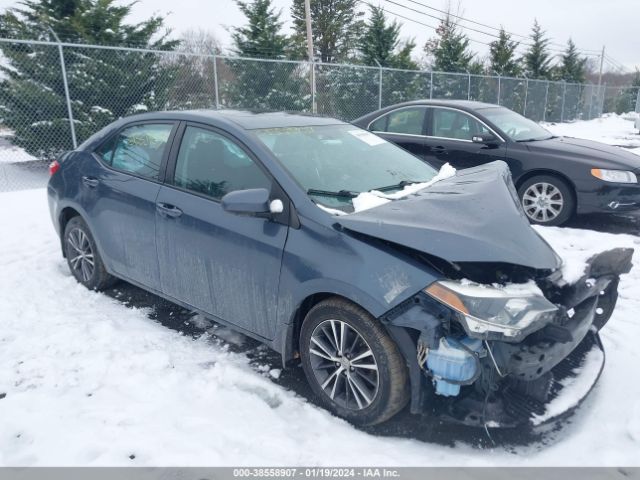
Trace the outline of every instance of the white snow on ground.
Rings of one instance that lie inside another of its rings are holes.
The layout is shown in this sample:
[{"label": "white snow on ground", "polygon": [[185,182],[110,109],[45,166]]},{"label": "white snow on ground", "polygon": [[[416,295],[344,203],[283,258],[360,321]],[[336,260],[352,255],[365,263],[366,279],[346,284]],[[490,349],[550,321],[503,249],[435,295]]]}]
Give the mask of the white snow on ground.
[{"label": "white snow on ground", "polygon": [[542,125],[555,135],[595,140],[607,144],[631,148],[635,147],[640,149],[640,136],[637,129],[634,126],[634,120],[638,114],[632,113],[621,115],[613,113],[609,113],[600,118],[587,121],[579,121],[568,123],[542,123]]},{"label": "white snow on ground", "polygon": [[[640,268],[621,279],[619,306],[603,333],[608,359],[601,381],[557,442],[548,446],[518,447],[514,453],[504,448],[481,451],[461,443],[453,448],[406,439],[375,437],[357,430],[278,385],[250,367],[248,359],[204,338],[194,341],[147,318],[147,311],[129,308],[108,296],[83,289],[69,274],[49,218],[44,189],[0,194],[0,220],[5,227],[0,238],[0,393],[7,394],[0,402],[0,465],[369,465],[639,465],[640,431],[640,383],[637,378],[640,350],[635,347],[640,334]],[[634,236],[550,228],[539,230],[563,254],[574,249],[640,245]]]},{"label": "white snow on ground", "polygon": [[22,149],[13,145],[12,142],[13,133],[9,130],[0,127],[0,164],[5,163],[15,163],[35,160],[36,158],[26,152]]}]

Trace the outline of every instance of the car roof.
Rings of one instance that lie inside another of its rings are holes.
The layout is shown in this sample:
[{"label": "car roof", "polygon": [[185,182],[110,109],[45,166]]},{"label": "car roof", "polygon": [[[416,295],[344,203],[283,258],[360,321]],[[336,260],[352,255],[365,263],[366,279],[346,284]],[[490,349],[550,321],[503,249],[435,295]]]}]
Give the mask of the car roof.
[{"label": "car roof", "polygon": [[128,121],[136,121],[170,119],[208,123],[212,121],[224,124],[233,124],[247,130],[266,128],[278,128],[343,124],[346,122],[333,118],[317,116],[301,113],[275,112],[258,112],[235,110],[224,110],[204,109],[202,110],[166,111],[139,114],[127,118]]},{"label": "car roof", "polygon": [[471,110],[475,110],[487,108],[499,108],[499,105],[489,103],[467,100],[456,100],[434,99],[424,99],[420,100],[417,100],[394,105],[394,107],[411,105],[421,105],[444,106],[453,106],[464,109]]}]

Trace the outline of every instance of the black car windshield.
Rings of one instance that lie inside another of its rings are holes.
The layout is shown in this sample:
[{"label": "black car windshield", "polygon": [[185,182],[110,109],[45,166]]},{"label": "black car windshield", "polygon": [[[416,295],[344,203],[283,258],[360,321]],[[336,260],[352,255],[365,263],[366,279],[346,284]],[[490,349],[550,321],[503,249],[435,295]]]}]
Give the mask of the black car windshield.
[{"label": "black car windshield", "polygon": [[378,189],[382,189],[386,191],[402,189],[406,184],[430,181],[438,172],[419,159],[404,150],[369,132],[350,125],[334,125],[293,127],[260,129],[253,131],[257,136],[278,159],[308,194],[317,202],[330,207],[350,211],[351,198],[362,192]]},{"label": "black car windshield", "polygon": [[479,109],[479,112],[506,134],[511,140],[520,142],[544,140],[552,137],[551,133],[533,121],[526,118],[506,108],[487,108],[483,109]]}]

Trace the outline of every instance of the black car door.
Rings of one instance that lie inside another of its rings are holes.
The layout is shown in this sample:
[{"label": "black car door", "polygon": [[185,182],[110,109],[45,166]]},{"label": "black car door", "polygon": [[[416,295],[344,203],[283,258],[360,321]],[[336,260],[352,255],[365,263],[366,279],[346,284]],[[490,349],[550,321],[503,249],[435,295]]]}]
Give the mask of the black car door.
[{"label": "black car door", "polygon": [[410,106],[408,107],[402,107],[388,112],[374,121],[369,125],[368,129],[389,141],[398,145],[415,155],[423,159],[425,158],[425,150],[426,116],[427,108],[423,106]]},{"label": "black car door", "polygon": [[487,126],[475,117],[463,111],[447,107],[429,107],[426,118],[425,158],[436,168],[448,163],[459,169],[467,168],[497,160],[506,160],[506,144],[502,141],[492,146],[473,142],[472,138],[477,135],[493,133]]}]

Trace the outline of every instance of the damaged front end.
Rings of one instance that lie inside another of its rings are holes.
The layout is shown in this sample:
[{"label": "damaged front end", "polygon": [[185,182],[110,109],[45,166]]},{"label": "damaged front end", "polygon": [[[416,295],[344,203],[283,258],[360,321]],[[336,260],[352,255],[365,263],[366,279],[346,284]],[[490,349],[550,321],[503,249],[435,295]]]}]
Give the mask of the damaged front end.
[{"label": "damaged front end", "polygon": [[598,332],[608,321],[616,304],[619,276],[631,269],[632,249],[614,249],[595,256],[588,260],[584,275],[576,283],[566,284],[558,270],[515,269],[509,274],[522,283],[506,283],[504,273],[498,283],[486,277],[487,270],[494,276],[499,268],[480,268],[476,265],[458,265],[457,274],[447,275],[450,280],[435,282],[385,315],[383,319],[407,358],[412,379],[411,412],[430,412],[467,425],[491,427],[509,427],[526,424],[535,425],[545,423],[573,410],[589,392],[598,379],[604,364],[604,353]]}]

